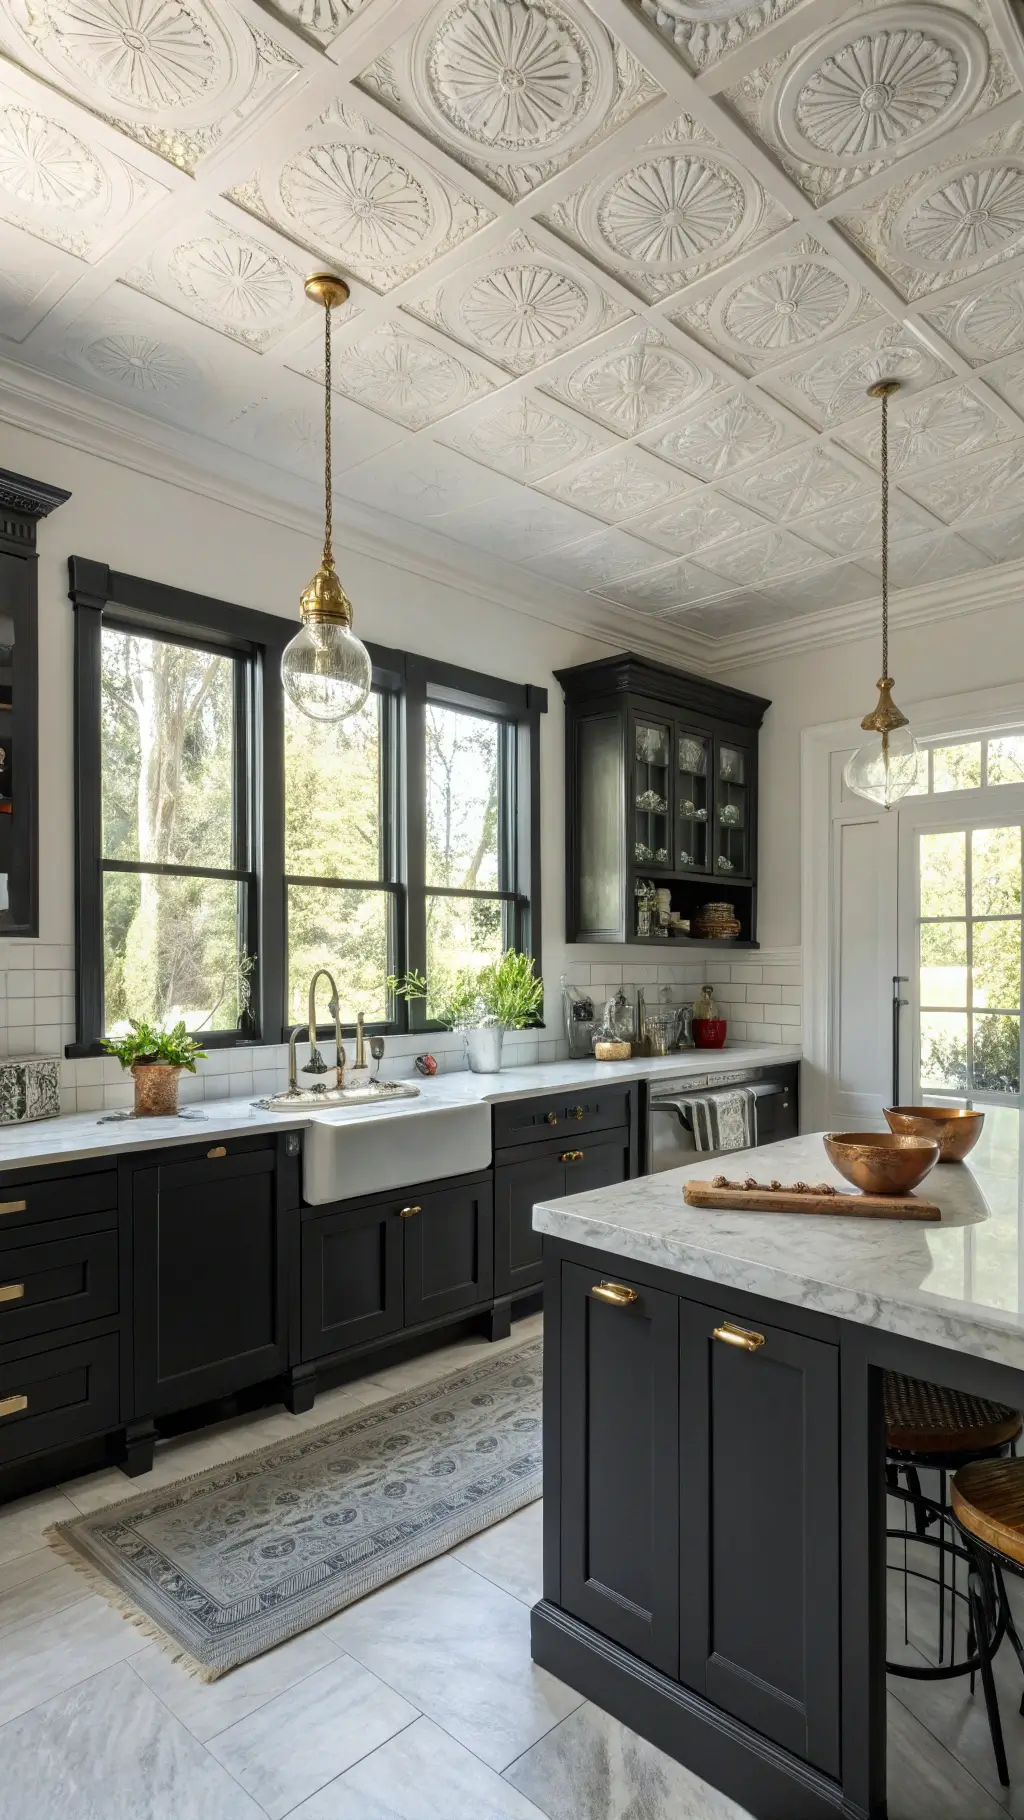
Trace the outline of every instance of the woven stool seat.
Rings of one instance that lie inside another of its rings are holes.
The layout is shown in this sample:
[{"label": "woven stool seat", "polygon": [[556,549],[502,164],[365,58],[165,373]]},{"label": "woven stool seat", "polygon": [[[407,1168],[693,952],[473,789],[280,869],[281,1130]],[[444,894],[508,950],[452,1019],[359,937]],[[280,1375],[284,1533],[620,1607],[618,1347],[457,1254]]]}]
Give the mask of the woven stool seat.
[{"label": "woven stool seat", "polygon": [[1024,1459],[994,1459],[974,1462],[960,1469],[952,1479],[952,1506],[954,1514],[961,1527],[1010,1560],[1024,1566]]},{"label": "woven stool seat", "polygon": [[888,1371],[884,1377],[884,1409],[887,1449],[925,1455],[953,1454],[984,1451],[1007,1445],[1022,1433],[1022,1415],[1006,1405]]}]

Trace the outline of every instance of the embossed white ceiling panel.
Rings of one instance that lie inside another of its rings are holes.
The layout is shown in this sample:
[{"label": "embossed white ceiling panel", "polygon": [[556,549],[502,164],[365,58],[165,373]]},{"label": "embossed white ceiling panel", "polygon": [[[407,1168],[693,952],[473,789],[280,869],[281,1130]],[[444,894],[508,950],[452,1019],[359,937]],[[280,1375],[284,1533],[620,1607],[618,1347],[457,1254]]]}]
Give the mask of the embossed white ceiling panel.
[{"label": "embossed white ceiling panel", "polygon": [[197,467],[320,509],[324,319],[302,292],[311,268],[340,270],[353,294],[334,318],[335,481],[339,522],[425,528],[450,546],[452,564],[516,563],[534,604],[549,584],[576,590],[578,615],[605,630],[616,609],[667,656],[690,635],[727,655],[732,641],[785,642],[787,622],[832,613],[847,636],[857,602],[874,625],[879,570],[879,407],[865,395],[879,377],[900,381],[890,412],[892,586],[919,589],[1024,561],[1024,41],[1019,0],[0,0],[0,361],[19,401],[37,388],[121,429],[134,413],[145,449],[147,419],[190,437]]}]

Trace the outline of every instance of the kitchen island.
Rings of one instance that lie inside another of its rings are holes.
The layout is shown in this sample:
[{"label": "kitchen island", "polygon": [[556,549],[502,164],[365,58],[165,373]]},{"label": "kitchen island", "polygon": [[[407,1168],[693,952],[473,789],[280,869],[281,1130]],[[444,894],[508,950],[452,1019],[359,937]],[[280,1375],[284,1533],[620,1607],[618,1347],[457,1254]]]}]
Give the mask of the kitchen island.
[{"label": "kitchen island", "polygon": [[[887,1368],[1024,1408],[1024,1315],[1001,1260],[1006,1239],[968,1165],[934,1170],[923,1191],[943,1209],[940,1224],[695,1209],[682,1200],[685,1179],[716,1174],[722,1164],[697,1165],[534,1207],[545,1255],[545,1595],[533,1612],[533,1658],[764,1820],[885,1820],[885,1500],[882,1380]],[[729,1158],[728,1176],[842,1182],[826,1159],[820,1136],[806,1136]]]}]

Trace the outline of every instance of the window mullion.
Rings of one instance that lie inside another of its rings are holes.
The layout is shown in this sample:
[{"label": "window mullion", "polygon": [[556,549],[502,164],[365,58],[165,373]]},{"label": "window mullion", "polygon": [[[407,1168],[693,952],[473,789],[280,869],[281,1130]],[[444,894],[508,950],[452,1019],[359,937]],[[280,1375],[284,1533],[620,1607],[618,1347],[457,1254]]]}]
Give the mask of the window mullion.
[{"label": "window mullion", "polygon": [[[425,975],[427,962],[426,911],[426,687],[421,664],[409,661],[404,704],[403,778],[405,805],[405,870],[407,893],[405,920],[406,960],[407,969]],[[409,1002],[409,1029],[418,1030],[426,1027],[426,1009],[423,1001]]]},{"label": "window mullion", "polygon": [[285,784],[284,694],[280,679],[281,645],[267,645],[253,674],[254,725],[262,732],[253,770],[254,802],[254,838],[257,875],[255,947],[257,958],[254,998],[256,1040],[271,1044],[283,1040],[287,1008],[286,985]]}]

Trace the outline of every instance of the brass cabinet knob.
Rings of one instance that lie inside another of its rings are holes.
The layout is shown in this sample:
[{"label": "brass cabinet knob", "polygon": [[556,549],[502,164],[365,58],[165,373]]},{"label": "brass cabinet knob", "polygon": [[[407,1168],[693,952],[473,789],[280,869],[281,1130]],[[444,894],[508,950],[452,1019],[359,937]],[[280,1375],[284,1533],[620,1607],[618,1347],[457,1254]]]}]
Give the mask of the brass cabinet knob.
[{"label": "brass cabinet knob", "polygon": [[637,1291],[625,1285],[607,1281],[603,1281],[598,1284],[592,1285],[591,1294],[602,1301],[615,1306],[624,1307],[636,1302],[639,1298]]},{"label": "brass cabinet knob", "polygon": [[560,1153],[558,1160],[564,1163],[568,1163],[584,1159],[584,1151],[576,1149]]},{"label": "brass cabinet knob", "polygon": [[558,1118],[554,1111],[549,1111],[545,1116],[545,1121],[551,1126],[556,1126],[558,1122]]},{"label": "brass cabinet knob", "polygon": [[577,1106],[569,1109],[570,1116],[575,1120],[579,1121],[583,1119],[585,1111],[584,1106]]},{"label": "brass cabinet knob", "polygon": [[8,1303],[22,1299],[25,1294],[25,1283],[9,1283],[0,1285],[0,1303]]},{"label": "brass cabinet knob", "polygon": [[0,1202],[0,1215],[18,1213],[27,1211],[27,1202],[23,1199],[16,1199],[10,1201]]},{"label": "brass cabinet knob", "polygon": [[210,1159],[217,1159],[225,1157],[227,1153],[225,1145],[218,1145],[208,1149],[207,1156]]},{"label": "brass cabinet knob", "polygon": [[752,1352],[756,1351],[765,1344],[765,1336],[755,1330],[749,1330],[727,1320],[715,1328],[713,1338],[729,1345]]},{"label": "brass cabinet knob", "polygon": [[420,1213],[422,1209],[420,1204],[412,1204],[399,1209],[399,1217],[406,1219],[410,1218]]},{"label": "brass cabinet knob", "polygon": [[23,1394],[15,1394],[0,1400],[0,1418],[17,1413],[24,1410],[28,1407],[28,1397]]}]

